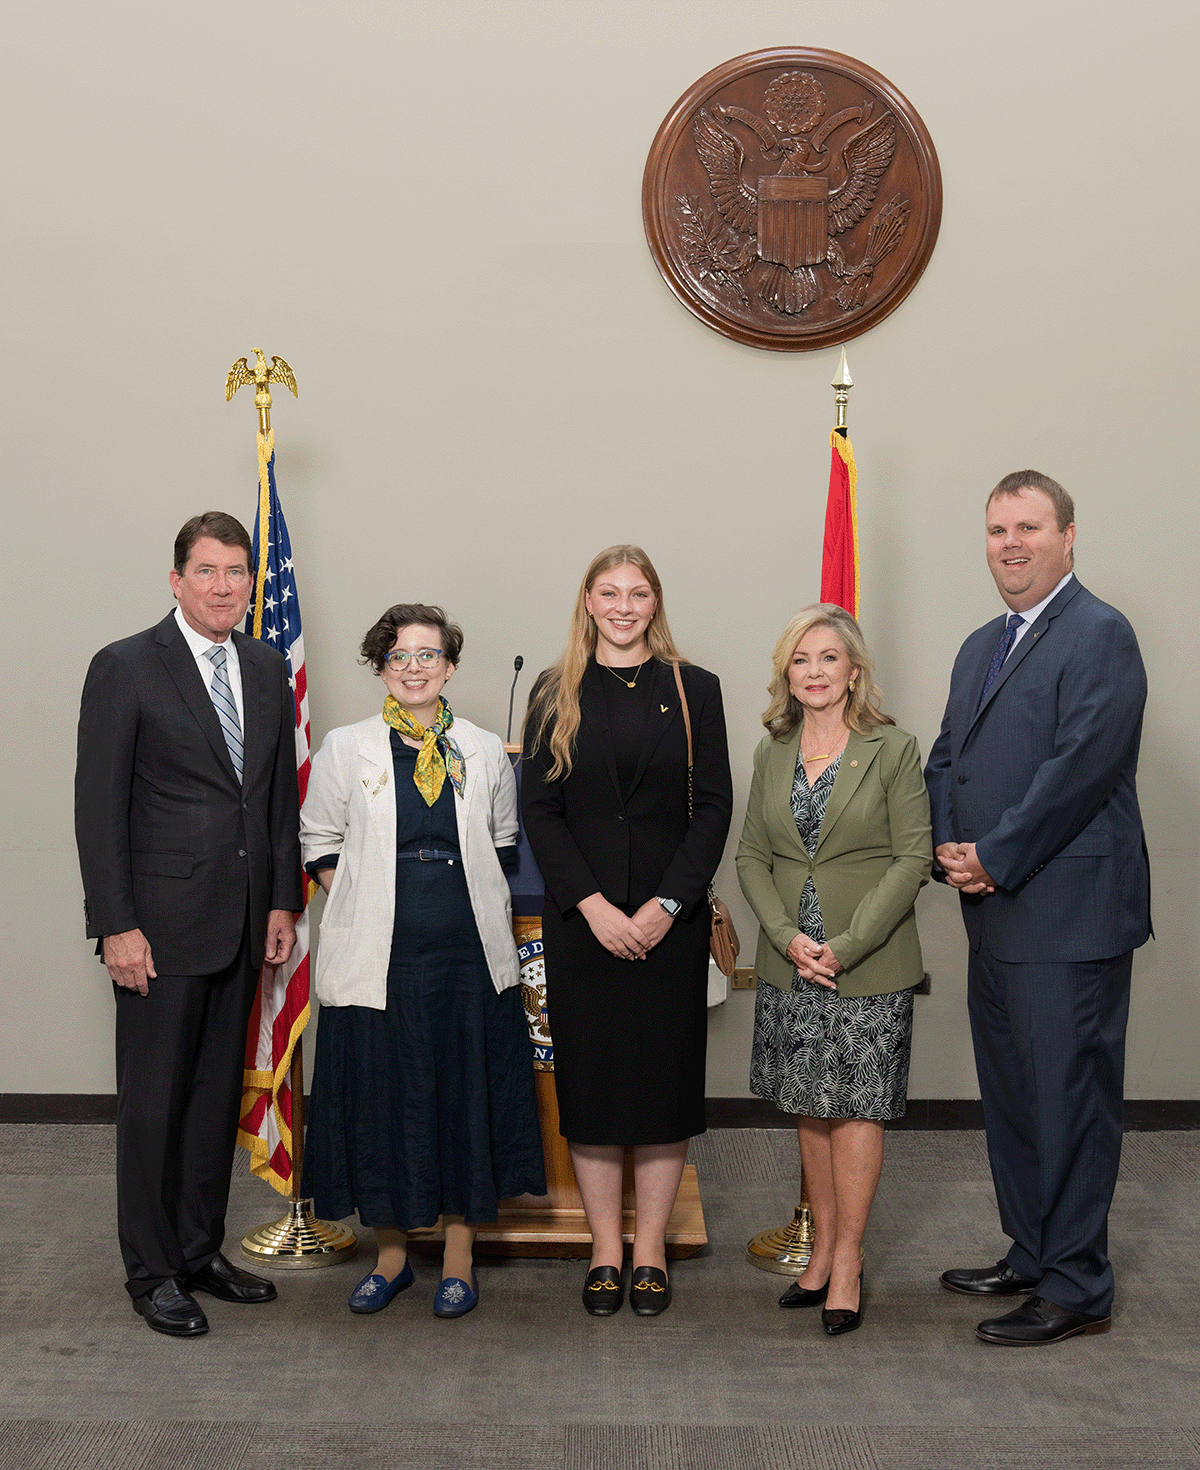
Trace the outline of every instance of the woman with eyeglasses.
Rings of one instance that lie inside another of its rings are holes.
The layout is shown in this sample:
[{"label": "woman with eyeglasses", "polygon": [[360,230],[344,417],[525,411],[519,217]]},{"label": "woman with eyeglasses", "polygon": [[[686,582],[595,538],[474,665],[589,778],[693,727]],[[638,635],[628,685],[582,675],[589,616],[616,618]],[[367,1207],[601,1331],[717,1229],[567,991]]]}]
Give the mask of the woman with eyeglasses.
[{"label": "woman with eyeglasses", "polygon": [[463,633],[438,606],[403,604],[389,608],[362,639],[361,656],[386,686],[382,713],[328,733],[315,759],[300,822],[305,866],[328,893],[317,956],[316,988],[321,1007],[304,1166],[304,1189],[321,1217],[340,1219],[354,1212],[375,1234],[379,1258],[348,1298],[353,1313],[377,1312],[414,1281],[406,1232],[442,1221],[446,1245],[433,1311],[442,1318],[462,1316],[479,1300],[472,1253],[476,1226],[496,1218],[499,1199],[546,1190],[529,1043],[504,868],[515,860],[518,822],[515,777],[499,737],[454,716],[442,693],[460,661]]}]

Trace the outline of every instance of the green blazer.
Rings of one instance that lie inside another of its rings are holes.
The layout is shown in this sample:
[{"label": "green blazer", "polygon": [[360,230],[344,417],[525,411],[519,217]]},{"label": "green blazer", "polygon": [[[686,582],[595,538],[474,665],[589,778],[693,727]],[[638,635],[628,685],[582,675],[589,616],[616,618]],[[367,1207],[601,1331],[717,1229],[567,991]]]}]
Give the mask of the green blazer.
[{"label": "green blazer", "polygon": [[838,994],[853,997],[900,991],[921,982],[923,966],[913,907],[919,889],[929,878],[932,856],[929,806],[916,738],[893,726],[879,726],[866,736],[851,734],[832,788],[814,857],[808,857],[791,812],[791,796],[803,725],[779,741],[767,734],[755,751],[753,780],[736,862],[741,888],[761,924],[755,964],[758,979],[790,991],[794,966],[785,951],[798,932],[799,899],[808,876],[813,876],[828,943],[844,969],[837,977]]}]

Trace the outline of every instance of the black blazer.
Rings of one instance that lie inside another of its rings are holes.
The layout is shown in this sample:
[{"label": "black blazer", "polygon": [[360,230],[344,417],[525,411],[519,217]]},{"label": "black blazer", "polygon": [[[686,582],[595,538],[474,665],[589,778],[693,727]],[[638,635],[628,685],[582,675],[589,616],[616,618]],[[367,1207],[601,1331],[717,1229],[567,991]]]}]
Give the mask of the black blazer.
[{"label": "black blazer", "polygon": [[620,788],[598,665],[590,662],[580,688],[581,718],[569,777],[551,782],[545,778],[553,760],[545,739],[534,754],[526,747],[522,775],[522,814],[527,835],[551,899],[563,913],[597,890],[613,904],[638,906],[656,895],[678,899],[688,917],[702,901],[722,856],[732,811],[732,790],[720,685],[715,675],[691,664],[680,667],[691,718],[694,745],[693,816],[689,824],[687,800],[687,742],[680,701],[671,665],[656,660],[643,676],[653,678],[651,710],[633,783],[627,795]]},{"label": "black blazer", "polygon": [[269,910],[300,910],[302,895],[292,694],[282,656],[258,640],[233,632],[240,665],[245,713],[243,779],[239,786],[210,695],[173,614],[153,628],[103,648],[91,662],[81,699],[75,795],[76,834],[83,882],[88,937],[99,937],[140,927],[148,939],[159,974],[208,974],[225,968],[235,957],[249,910],[252,962],[261,965]]}]

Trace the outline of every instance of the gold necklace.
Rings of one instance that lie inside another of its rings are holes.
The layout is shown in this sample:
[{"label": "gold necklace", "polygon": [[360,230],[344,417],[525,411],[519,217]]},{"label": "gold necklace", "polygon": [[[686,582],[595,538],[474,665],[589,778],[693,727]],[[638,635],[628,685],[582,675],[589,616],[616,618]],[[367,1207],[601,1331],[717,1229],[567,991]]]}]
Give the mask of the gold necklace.
[{"label": "gold necklace", "polygon": [[629,680],[608,665],[601,665],[617,678],[630,689],[636,688],[637,679],[640,675],[641,670],[649,660],[650,654],[639,664],[633,680]]},{"label": "gold necklace", "polygon": [[803,756],[803,750],[801,749],[802,758],[805,764],[830,758],[837,753],[839,749],[848,738],[848,731],[835,743],[835,746],[828,752],[815,754],[808,756]]}]

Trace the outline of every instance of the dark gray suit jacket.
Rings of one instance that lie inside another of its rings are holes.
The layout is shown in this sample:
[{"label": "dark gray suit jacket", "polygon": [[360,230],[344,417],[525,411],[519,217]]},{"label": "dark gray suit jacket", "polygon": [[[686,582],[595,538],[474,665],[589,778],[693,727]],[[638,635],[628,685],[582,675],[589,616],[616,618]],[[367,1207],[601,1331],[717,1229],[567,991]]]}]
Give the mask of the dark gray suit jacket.
[{"label": "dark gray suit jacket", "polygon": [[1014,648],[978,713],[975,709],[1006,618],[1000,617],[969,636],[956,658],[944,720],[926,768],[935,846],[952,841],[975,842],[979,860],[998,885],[993,896],[961,896],[970,945],[1006,962],[1075,962],[1116,957],[1144,943],[1150,933],[1149,870],[1135,781],[1147,683],[1136,638],[1126,618],[1071,579]]},{"label": "dark gray suit jacket", "polygon": [[153,628],[103,648],[92,661],[82,693],[74,807],[89,938],[140,928],[149,940],[157,973],[200,975],[222,970],[234,959],[249,912],[252,963],[261,965],[269,910],[300,910],[302,891],[292,694],[283,657],[258,640],[233,632],[241,670],[245,716],[243,778],[239,785],[210,695],[173,614]]}]

